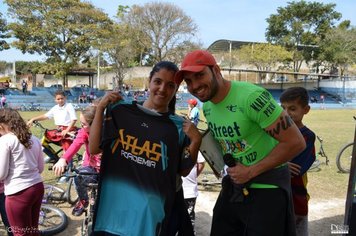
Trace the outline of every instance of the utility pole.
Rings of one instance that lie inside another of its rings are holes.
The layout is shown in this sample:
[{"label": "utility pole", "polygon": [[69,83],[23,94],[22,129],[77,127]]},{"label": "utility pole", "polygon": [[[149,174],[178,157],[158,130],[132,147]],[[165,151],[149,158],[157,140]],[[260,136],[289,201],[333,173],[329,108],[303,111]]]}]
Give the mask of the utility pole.
[{"label": "utility pole", "polygon": [[13,61],[12,74],[11,84],[15,86],[16,86],[17,83],[16,78],[16,61]]},{"label": "utility pole", "polygon": [[97,88],[99,91],[100,85],[99,87],[100,83],[99,85],[100,81],[100,52],[99,50],[98,57],[97,72],[97,81],[96,86],[97,84]]}]

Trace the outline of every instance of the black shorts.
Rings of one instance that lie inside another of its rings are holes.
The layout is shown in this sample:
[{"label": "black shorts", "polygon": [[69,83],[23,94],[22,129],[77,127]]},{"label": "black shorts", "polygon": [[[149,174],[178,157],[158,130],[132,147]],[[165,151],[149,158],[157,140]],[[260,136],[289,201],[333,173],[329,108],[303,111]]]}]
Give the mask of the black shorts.
[{"label": "black shorts", "polygon": [[288,198],[286,192],[280,188],[260,189],[248,188],[249,194],[240,202],[231,202],[229,194],[223,194],[223,189],[220,193],[213,211],[213,216],[211,232],[211,236],[230,236],[235,235],[262,236],[264,235],[269,236],[285,236],[287,224],[287,210]]}]

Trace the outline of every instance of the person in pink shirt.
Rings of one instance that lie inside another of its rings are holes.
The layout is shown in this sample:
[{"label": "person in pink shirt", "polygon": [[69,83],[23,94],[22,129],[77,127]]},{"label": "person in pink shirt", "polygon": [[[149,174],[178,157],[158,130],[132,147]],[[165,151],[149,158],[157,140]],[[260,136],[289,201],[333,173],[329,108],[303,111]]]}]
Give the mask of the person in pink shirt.
[{"label": "person in pink shirt", "polygon": [[32,135],[24,120],[17,111],[10,108],[6,108],[0,110],[0,176],[0,181],[4,181],[4,192],[6,196],[5,201],[5,207],[12,233],[16,236],[30,235],[35,236],[39,235],[38,225],[40,209],[44,192],[43,181],[41,175],[44,168],[44,162],[41,143],[39,139]]},{"label": "person in pink shirt", "polygon": [[1,108],[5,108],[6,106],[6,100],[7,100],[4,94],[1,95],[1,101],[0,99],[1,104]]},{"label": "person in pink shirt", "polygon": [[[85,150],[83,156],[84,156],[82,166],[77,169],[81,172],[99,173],[101,157],[101,154],[97,155],[90,155],[89,150],[89,134],[90,126],[94,118],[96,106],[90,106],[80,113],[80,123],[82,128],[78,131],[77,135],[73,142],[65,153],[58,161],[53,167],[55,174],[59,176],[64,172],[68,164],[83,145],[85,145]],[[75,177],[74,179],[76,190],[79,196],[79,200],[73,209],[72,214],[76,216],[80,216],[88,205],[88,198],[87,187],[86,187],[88,183],[95,183],[99,180],[97,175],[88,175],[84,176]]]}]

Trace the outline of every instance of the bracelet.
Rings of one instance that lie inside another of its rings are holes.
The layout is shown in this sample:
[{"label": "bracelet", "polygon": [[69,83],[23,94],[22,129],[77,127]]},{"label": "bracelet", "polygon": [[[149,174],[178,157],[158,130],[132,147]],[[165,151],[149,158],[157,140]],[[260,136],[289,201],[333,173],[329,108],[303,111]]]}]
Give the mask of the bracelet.
[{"label": "bracelet", "polygon": [[184,150],[184,159],[191,158],[191,155],[189,147],[185,147]]}]

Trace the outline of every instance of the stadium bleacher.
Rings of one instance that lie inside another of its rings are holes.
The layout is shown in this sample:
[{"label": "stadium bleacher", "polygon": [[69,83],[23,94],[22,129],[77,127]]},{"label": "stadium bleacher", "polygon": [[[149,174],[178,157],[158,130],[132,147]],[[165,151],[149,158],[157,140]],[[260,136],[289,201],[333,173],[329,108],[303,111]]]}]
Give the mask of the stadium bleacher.
[{"label": "stadium bleacher", "polygon": [[[19,108],[22,106],[28,106],[31,104],[40,104],[41,110],[47,110],[55,105],[54,98],[54,94],[57,89],[52,88],[42,87],[35,87],[26,95],[23,94],[22,91],[9,89],[3,92],[6,96],[8,105],[14,108]],[[343,108],[356,107],[356,103],[352,101],[341,102],[340,96],[336,94],[332,94],[323,90],[308,90],[311,99],[310,103],[313,108],[319,108],[323,109],[328,108]],[[70,89],[65,91],[67,96],[67,101],[75,104],[78,109],[85,107],[88,103],[79,103],[79,96],[84,93],[84,94],[89,95],[90,93],[94,93],[96,97],[101,97],[106,93],[103,91],[91,88],[80,88],[74,87]],[[188,93],[178,93],[177,96],[177,109],[185,109],[187,106],[186,101],[193,96]],[[279,89],[268,89],[276,101],[280,102],[279,101],[280,96],[283,90]],[[324,96],[324,100],[322,103],[321,96]]]}]

